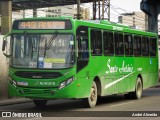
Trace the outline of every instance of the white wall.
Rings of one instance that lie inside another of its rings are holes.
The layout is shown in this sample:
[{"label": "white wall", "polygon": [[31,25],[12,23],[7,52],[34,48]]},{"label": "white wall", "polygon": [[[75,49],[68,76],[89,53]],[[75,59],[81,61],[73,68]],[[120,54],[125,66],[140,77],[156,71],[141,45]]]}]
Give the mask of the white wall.
[{"label": "white wall", "polygon": [[8,74],[8,70],[7,67],[8,69],[7,65],[8,66],[6,57],[3,55],[2,48],[3,37],[4,36],[0,35],[0,99],[8,97],[7,96],[7,92],[8,94],[7,89],[7,84]]}]

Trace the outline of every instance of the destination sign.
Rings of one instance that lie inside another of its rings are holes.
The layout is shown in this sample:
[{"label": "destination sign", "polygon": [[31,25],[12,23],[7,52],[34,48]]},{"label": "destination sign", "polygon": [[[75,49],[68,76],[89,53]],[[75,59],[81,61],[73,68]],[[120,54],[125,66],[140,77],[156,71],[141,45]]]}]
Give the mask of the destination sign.
[{"label": "destination sign", "polygon": [[18,28],[21,29],[65,29],[65,22],[63,21],[22,21],[24,22],[19,22]]},{"label": "destination sign", "polygon": [[68,20],[16,20],[13,24],[13,29],[16,30],[33,30],[31,29],[36,30],[48,30],[46,29],[50,30],[53,29],[54,31],[54,29],[58,30],[65,29],[71,29],[72,27],[71,22]]}]

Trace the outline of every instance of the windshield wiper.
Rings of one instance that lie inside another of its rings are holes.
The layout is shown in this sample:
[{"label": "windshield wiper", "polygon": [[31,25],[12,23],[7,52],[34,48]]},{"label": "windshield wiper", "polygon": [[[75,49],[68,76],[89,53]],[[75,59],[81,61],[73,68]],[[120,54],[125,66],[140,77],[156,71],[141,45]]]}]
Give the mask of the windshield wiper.
[{"label": "windshield wiper", "polygon": [[44,58],[46,54],[46,50],[49,50],[53,43],[53,42],[56,38],[58,34],[58,32],[56,30],[51,37],[47,45],[47,40],[45,41],[45,45]]}]

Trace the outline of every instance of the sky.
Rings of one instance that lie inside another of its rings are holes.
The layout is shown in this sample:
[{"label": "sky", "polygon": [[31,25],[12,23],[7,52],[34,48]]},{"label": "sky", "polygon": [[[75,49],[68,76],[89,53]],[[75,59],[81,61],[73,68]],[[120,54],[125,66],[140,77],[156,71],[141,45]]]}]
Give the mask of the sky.
[{"label": "sky", "polygon": [[[140,2],[143,0],[110,0],[111,4],[111,8],[110,6],[111,12],[110,10],[111,16],[111,21],[116,22],[118,22],[118,16],[119,16],[123,13],[129,13],[137,11],[141,11],[140,8]],[[92,3],[88,3],[84,5],[85,6],[90,8],[91,15],[92,17]],[[38,16],[45,16],[45,15],[44,11],[38,11]],[[26,17],[30,17],[34,16],[32,14],[32,9],[31,12],[26,13]],[[83,6],[83,4],[81,5]],[[13,17],[14,19],[14,16]]]},{"label": "sky", "polygon": [[111,8],[110,6],[111,12],[111,21],[117,22],[117,16],[121,14],[122,13],[126,13],[127,12],[128,13],[137,11],[141,11],[140,8],[140,2],[143,0],[109,0],[111,1],[110,5],[111,3]]},{"label": "sky", "polygon": [[111,1],[111,5],[117,6],[124,9],[128,11],[140,11],[140,2],[143,0],[109,0]]},{"label": "sky", "polygon": [[[140,2],[143,0],[110,0],[111,8],[110,6],[111,12],[110,10],[111,16],[111,21],[116,22],[118,22],[118,16],[123,13],[127,13],[126,12],[128,13],[137,11],[141,11],[140,8]],[[92,7],[89,6],[92,6],[92,3],[88,3],[90,4],[85,4],[85,6],[90,7],[91,15],[92,17]]]}]

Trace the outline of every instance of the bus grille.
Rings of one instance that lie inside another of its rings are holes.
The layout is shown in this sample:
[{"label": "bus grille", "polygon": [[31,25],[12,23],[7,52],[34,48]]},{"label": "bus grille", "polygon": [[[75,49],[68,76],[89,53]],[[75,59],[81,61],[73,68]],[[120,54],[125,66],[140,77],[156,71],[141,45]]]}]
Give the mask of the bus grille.
[{"label": "bus grille", "polygon": [[34,72],[22,71],[18,71],[14,74],[17,76],[23,78],[38,79],[46,79],[57,78],[62,76],[62,74],[58,72]]},{"label": "bus grille", "polygon": [[52,92],[52,90],[46,89],[48,90],[43,90],[33,89],[35,90],[31,89],[25,89],[18,91],[22,94],[51,94]]}]

